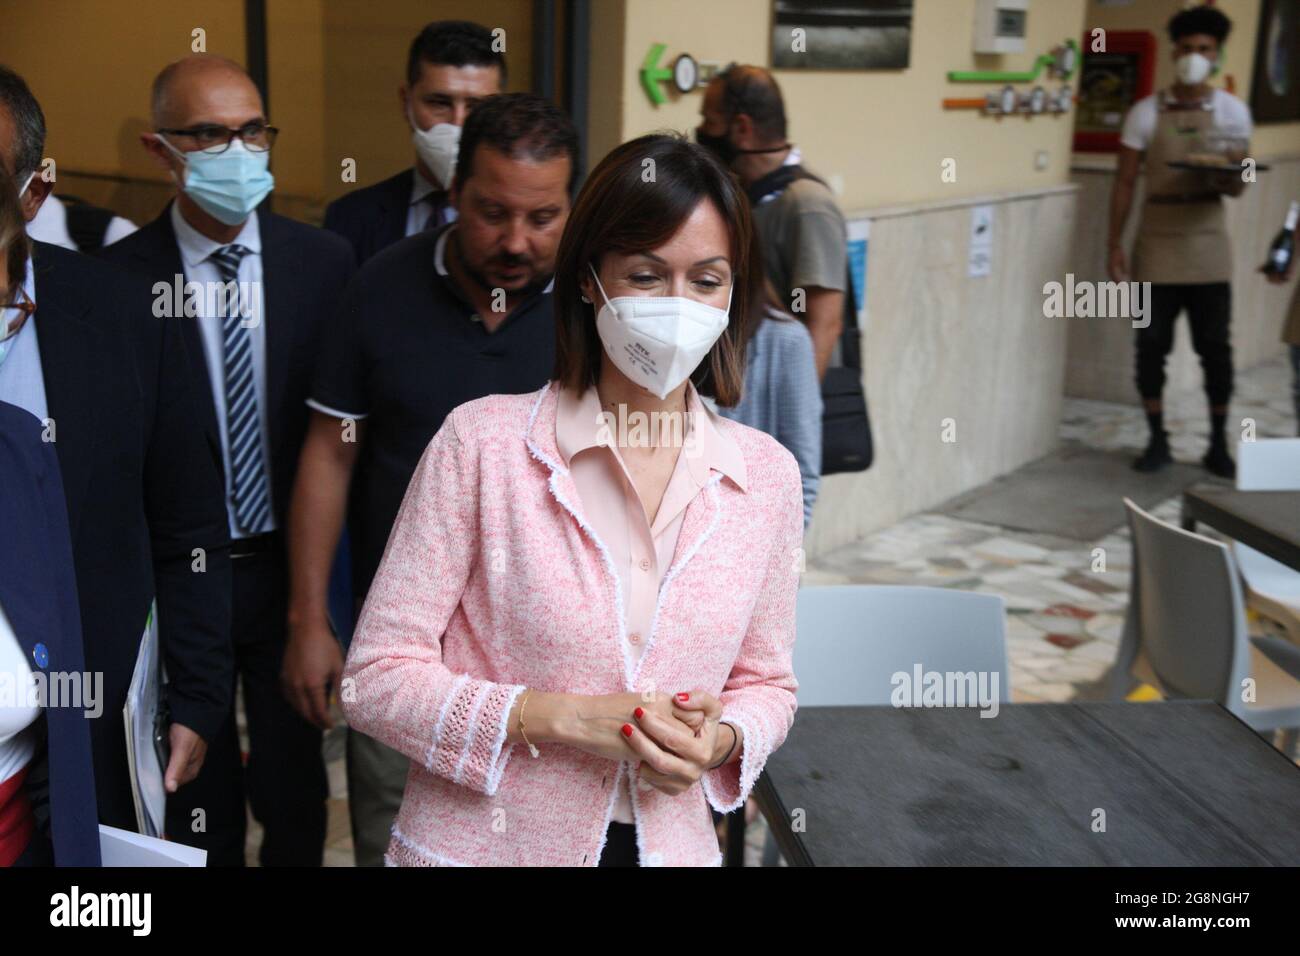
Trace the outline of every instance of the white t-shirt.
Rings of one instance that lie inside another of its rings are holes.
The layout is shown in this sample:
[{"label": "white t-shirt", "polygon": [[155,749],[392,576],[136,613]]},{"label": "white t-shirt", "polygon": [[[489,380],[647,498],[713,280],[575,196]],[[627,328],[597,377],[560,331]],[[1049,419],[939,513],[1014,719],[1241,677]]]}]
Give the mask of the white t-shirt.
[{"label": "white t-shirt", "polygon": [[[74,251],[79,251],[68,230],[66,206],[54,196],[49,196],[42,205],[34,219],[27,225],[27,232],[30,238],[65,248]],[[107,246],[134,232],[137,228],[130,220],[114,215],[106,228],[102,245]]]},{"label": "white t-shirt", "polygon": [[[1156,92],[1140,100],[1132,106],[1125,118],[1121,135],[1121,144],[1137,151],[1145,151],[1149,146],[1156,132],[1158,112],[1157,103],[1161,92]],[[1215,88],[1212,94],[1215,127],[1225,135],[1249,139],[1253,129],[1253,121],[1249,107],[1237,97],[1221,89]]]}]

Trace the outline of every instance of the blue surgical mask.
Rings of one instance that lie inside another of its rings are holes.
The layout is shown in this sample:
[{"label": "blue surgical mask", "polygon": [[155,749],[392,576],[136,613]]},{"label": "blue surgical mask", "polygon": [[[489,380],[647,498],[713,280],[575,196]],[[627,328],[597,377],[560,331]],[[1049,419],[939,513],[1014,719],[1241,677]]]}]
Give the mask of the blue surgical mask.
[{"label": "blue surgical mask", "polygon": [[274,178],[268,169],[269,151],[258,152],[247,149],[242,140],[233,141],[222,153],[201,151],[182,153],[159,135],[158,139],[187,164],[182,189],[199,207],[222,223],[232,226],[241,224],[274,188]]}]

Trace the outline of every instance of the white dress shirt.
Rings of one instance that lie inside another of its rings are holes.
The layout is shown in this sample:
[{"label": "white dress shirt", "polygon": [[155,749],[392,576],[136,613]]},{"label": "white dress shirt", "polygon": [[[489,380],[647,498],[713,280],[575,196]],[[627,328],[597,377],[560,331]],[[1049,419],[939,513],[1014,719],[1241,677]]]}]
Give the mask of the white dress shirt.
[{"label": "white dress shirt", "polygon": [[[39,346],[37,327],[39,316],[33,313],[11,341],[8,353],[0,364],[0,399],[24,409],[43,422],[49,417]],[[26,296],[33,303],[37,302],[32,259],[28,257],[23,288]]]},{"label": "white dress shirt", "polygon": [[[178,203],[173,203],[170,211],[187,283],[199,283],[204,293],[195,298],[209,376],[224,462],[226,502],[232,537],[246,537],[249,533],[240,528],[235,515],[226,405],[223,320],[218,314],[220,302],[216,291],[223,285],[220,271],[209,256],[226,245],[237,244],[249,250],[240,262],[238,276],[241,298],[248,293],[250,301],[243,305],[251,311],[251,318],[247,319],[259,419],[264,469],[269,492],[271,476],[270,444],[267,417],[266,339],[261,244],[257,213],[251,214],[237,237],[230,243],[217,242],[203,235],[186,222],[180,212]],[[276,525],[273,513],[269,508],[262,526],[251,534],[273,531]]]},{"label": "white dress shirt", "polygon": [[23,769],[35,754],[36,739],[31,726],[40,714],[40,708],[32,703],[32,673],[23,650],[2,607],[0,607],[0,684],[6,684],[5,693],[0,693],[0,782],[7,780]]},{"label": "white dress shirt", "polygon": [[[409,202],[404,236],[408,237],[424,230],[428,225],[433,212],[433,204],[425,199],[432,193],[439,190],[420,173],[418,169],[413,169],[413,182],[410,202]],[[448,221],[454,221],[456,217],[455,208],[448,208]]]}]

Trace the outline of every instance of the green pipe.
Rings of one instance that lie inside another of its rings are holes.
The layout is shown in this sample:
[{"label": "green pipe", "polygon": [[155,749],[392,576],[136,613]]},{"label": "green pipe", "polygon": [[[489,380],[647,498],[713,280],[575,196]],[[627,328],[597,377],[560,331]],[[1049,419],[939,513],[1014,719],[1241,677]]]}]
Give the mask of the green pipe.
[{"label": "green pipe", "polygon": [[[1055,57],[1049,53],[1038,57],[1032,71],[1020,72],[996,71],[949,71],[948,76],[949,82],[1012,83],[1027,83],[1036,80],[1044,68],[1055,65]],[[1074,69],[1078,69],[1080,54],[1078,44],[1072,37],[1062,43],[1074,51],[1076,64]],[[1074,70],[1070,74],[1064,74],[1061,79],[1069,79]]]},{"label": "green pipe", "polygon": [[949,71],[948,76],[949,82],[1011,83],[1025,83],[1035,81],[1045,66],[1051,66],[1055,61],[1051,53],[1039,56],[1032,71],[1019,72],[1009,71]]}]

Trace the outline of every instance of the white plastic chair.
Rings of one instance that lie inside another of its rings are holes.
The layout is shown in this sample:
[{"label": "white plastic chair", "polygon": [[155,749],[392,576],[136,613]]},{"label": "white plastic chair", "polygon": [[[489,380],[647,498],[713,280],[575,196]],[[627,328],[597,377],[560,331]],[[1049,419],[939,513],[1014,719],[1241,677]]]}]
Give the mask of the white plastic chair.
[{"label": "white plastic chair", "polygon": [[[1267,644],[1273,655],[1266,654],[1248,635],[1242,591],[1231,550],[1225,544],[1158,520],[1125,498],[1133,544],[1132,588],[1118,659],[1112,675],[1111,696],[1123,700],[1134,677],[1156,687],[1165,697],[1215,700],[1257,732],[1270,736],[1279,729],[1287,731],[1279,748],[1289,755],[1293,751],[1300,717],[1300,669],[1300,651],[1281,642]],[[1253,680],[1254,700],[1243,700],[1247,679]]]},{"label": "white plastic chair", "polygon": [[[1241,543],[1234,542],[1234,555],[1246,586],[1246,603],[1259,613],[1278,623],[1285,631],[1289,640],[1300,645],[1300,573]],[[1263,440],[1239,443],[1238,452],[1237,489],[1242,490],[1300,490],[1300,438]]]},{"label": "white plastic chair", "polygon": [[[977,690],[991,692],[996,674],[999,705],[1010,700],[1009,670],[1005,638],[1005,606],[1001,596],[933,587],[841,585],[802,587],[798,593],[794,670],[798,683],[798,707],[891,705],[895,687],[894,674],[903,673],[913,677],[918,664],[923,672],[975,674]],[[777,865],[778,851],[769,829],[763,853],[763,866]],[[967,700],[967,706],[978,706],[976,701]]]},{"label": "white plastic chair", "polygon": [[799,707],[889,705],[894,691],[893,675],[900,672],[912,675],[917,664],[929,671],[998,675],[998,701],[1009,701],[1008,665],[1005,638],[1005,607],[1001,596],[934,587],[833,585],[801,588],[798,593],[794,671],[799,684],[797,695]]}]

